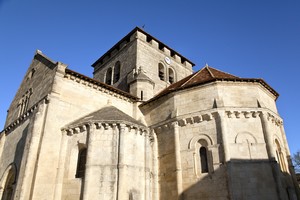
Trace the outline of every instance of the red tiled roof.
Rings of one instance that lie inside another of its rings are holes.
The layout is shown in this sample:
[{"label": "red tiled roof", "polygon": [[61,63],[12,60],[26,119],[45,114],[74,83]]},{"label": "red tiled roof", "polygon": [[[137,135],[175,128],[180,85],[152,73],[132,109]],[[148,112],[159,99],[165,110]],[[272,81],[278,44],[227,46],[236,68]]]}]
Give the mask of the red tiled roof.
[{"label": "red tiled roof", "polygon": [[219,70],[213,68],[208,66],[206,66],[197,72],[188,76],[173,84],[163,90],[154,97],[146,102],[145,102],[141,105],[144,105],[153,101],[172,92],[204,84],[216,81],[224,81],[245,82],[257,82],[261,84],[268,90],[277,97],[280,95],[266,83],[263,79],[245,78],[241,78]]}]

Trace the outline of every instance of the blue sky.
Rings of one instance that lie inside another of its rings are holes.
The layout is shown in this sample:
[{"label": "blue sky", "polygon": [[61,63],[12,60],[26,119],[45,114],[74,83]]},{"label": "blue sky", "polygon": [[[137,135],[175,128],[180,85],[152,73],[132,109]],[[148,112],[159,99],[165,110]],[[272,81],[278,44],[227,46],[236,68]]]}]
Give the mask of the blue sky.
[{"label": "blue sky", "polygon": [[136,26],[145,26],[145,31],[149,33],[194,62],[196,71],[207,63],[211,66],[241,77],[262,78],[281,94],[277,102],[279,112],[284,120],[285,128],[291,152],[293,153],[300,149],[299,116],[300,110],[299,103],[300,55],[300,0],[253,0],[249,1],[241,0],[218,0],[156,1],[131,0],[123,1],[116,0],[108,1],[90,0],[82,1],[58,0],[46,1],[28,0],[24,1],[10,0],[0,0],[0,67],[1,79],[0,90],[1,94],[0,103],[0,130],[3,128],[7,110],[18,88],[33,57],[35,50],[39,49],[51,59],[68,64],[69,68],[92,77],[92,69],[90,65],[120,39]]}]

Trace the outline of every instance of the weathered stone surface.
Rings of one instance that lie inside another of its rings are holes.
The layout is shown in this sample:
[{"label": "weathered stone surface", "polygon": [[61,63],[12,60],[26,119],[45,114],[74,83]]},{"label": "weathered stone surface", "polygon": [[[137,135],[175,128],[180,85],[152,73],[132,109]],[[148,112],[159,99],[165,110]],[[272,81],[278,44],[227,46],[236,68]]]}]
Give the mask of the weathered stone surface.
[{"label": "weathered stone surface", "polygon": [[[245,79],[225,73],[207,66],[197,73],[192,75],[192,62],[139,28],[136,28],[126,36],[93,64],[94,70],[94,79],[90,78],[68,69],[63,63],[52,61],[38,50],[10,107],[4,129],[0,135],[0,199],[6,199],[11,196],[15,199],[28,199],[41,200],[45,199],[90,200],[95,199],[116,200],[158,200],[175,199],[187,200],[262,199],[296,199],[299,195],[283,126],[283,121],[277,112],[276,101],[278,94],[261,79]],[[116,63],[120,63],[120,73],[117,72]],[[107,77],[109,68],[111,68],[111,77]],[[111,85],[101,83],[110,80]]]}]

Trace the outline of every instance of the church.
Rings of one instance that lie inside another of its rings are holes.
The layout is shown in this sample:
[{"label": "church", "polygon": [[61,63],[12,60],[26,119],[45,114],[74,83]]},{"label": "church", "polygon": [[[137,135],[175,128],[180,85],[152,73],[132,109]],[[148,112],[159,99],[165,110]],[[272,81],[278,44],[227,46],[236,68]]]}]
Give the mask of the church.
[{"label": "church", "polygon": [[261,78],[244,78],[224,72],[207,65],[198,71],[193,73],[194,63],[141,28],[136,27],[91,65],[93,69],[93,79],[70,69],[64,63],[54,61],[41,52],[37,50],[8,111],[5,125],[0,134],[0,200],[162,200],[296,200],[300,198],[282,119],[278,113],[276,103],[279,94]]}]

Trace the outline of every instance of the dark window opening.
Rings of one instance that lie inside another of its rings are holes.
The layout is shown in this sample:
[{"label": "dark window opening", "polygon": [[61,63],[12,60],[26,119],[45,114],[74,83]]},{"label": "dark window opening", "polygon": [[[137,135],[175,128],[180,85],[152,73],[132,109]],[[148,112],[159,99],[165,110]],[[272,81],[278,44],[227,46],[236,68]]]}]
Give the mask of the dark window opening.
[{"label": "dark window opening", "polygon": [[170,67],[168,71],[169,71],[169,81],[171,84],[174,83],[174,72]]},{"label": "dark window opening", "polygon": [[143,91],[141,91],[141,100],[143,100]]},{"label": "dark window opening", "polygon": [[105,83],[111,85],[112,74],[112,70],[113,69],[109,68],[106,73],[106,76]]},{"label": "dark window opening", "polygon": [[158,71],[160,80],[164,80],[165,75],[164,74],[164,66],[160,63],[159,62]]},{"label": "dark window opening", "polygon": [[206,173],[208,172],[208,168],[207,155],[207,151],[205,147],[201,147],[200,150],[200,155],[201,169],[201,173]]},{"label": "dark window opening", "polygon": [[83,178],[85,173],[86,158],[87,156],[87,149],[85,148],[81,150],[80,149],[78,156],[77,168],[75,177],[78,178]]},{"label": "dark window opening", "polygon": [[119,61],[115,64],[114,71],[114,73],[113,84],[119,81],[120,77],[120,71],[121,65]]}]

